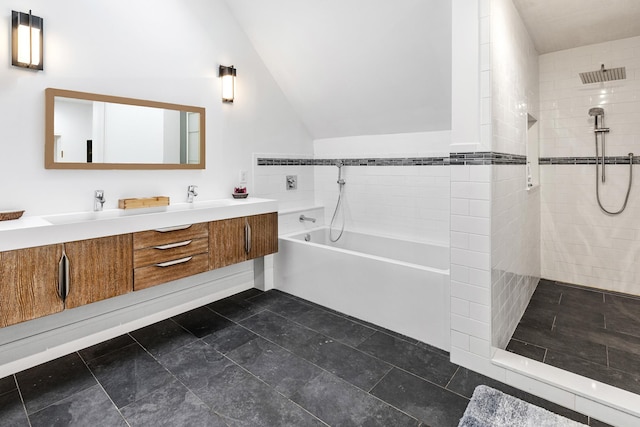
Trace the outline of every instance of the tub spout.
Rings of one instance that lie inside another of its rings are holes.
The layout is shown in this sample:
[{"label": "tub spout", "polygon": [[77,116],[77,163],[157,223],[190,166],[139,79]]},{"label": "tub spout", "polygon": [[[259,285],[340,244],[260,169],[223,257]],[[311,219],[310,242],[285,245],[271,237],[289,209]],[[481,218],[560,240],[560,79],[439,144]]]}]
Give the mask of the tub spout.
[{"label": "tub spout", "polygon": [[300,222],[309,221],[313,223],[317,222],[316,221],[316,219],[311,217],[308,217],[304,215],[300,215],[299,220]]}]

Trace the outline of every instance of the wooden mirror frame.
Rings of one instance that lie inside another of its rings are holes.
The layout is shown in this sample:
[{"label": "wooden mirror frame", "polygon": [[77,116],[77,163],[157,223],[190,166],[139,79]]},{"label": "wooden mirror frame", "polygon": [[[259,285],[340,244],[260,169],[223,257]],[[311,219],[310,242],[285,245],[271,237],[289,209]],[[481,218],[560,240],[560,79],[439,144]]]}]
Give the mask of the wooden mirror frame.
[{"label": "wooden mirror frame", "polygon": [[[46,88],[45,96],[45,169],[115,170],[149,170],[192,169],[205,169],[206,152],[205,147],[205,124],[206,120],[205,108],[129,98],[50,88]],[[200,113],[200,142],[199,163],[188,164],[136,163],[68,163],[55,161],[54,106],[56,97],[70,98],[93,101],[159,108],[197,113]]]}]

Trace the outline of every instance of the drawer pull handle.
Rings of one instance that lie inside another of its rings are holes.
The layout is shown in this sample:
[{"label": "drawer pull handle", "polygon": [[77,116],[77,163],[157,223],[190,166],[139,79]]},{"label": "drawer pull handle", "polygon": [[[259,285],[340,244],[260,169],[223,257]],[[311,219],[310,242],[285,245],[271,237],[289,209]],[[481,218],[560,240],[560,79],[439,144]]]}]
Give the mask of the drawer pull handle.
[{"label": "drawer pull handle", "polygon": [[193,240],[189,240],[181,242],[167,244],[158,246],[154,246],[154,249],[163,250],[171,249],[179,247],[188,246],[192,241]]},{"label": "drawer pull handle", "polygon": [[193,256],[183,258],[179,259],[155,264],[156,267],[160,267],[163,268],[172,266],[185,263],[190,261],[193,257]]},{"label": "drawer pull handle", "polygon": [[61,258],[59,262],[58,271],[58,295],[63,302],[69,294],[70,276],[69,265],[69,260],[65,252],[63,251]]},{"label": "drawer pull handle", "polygon": [[185,230],[193,226],[190,223],[189,225],[185,225],[169,227],[156,229],[154,231],[162,233],[174,231]]},{"label": "drawer pull handle", "polygon": [[249,254],[251,250],[252,239],[251,232],[251,227],[246,219],[245,220],[245,254]]}]

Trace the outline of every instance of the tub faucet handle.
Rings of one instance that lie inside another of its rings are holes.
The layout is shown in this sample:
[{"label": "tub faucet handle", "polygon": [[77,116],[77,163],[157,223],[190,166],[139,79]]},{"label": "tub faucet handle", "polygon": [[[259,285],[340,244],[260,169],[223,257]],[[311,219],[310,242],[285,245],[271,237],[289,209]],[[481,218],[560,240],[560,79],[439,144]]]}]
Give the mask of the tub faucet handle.
[{"label": "tub faucet handle", "polygon": [[309,221],[313,223],[317,222],[316,221],[316,219],[311,217],[308,217],[304,215],[300,215],[299,220],[300,222]]}]

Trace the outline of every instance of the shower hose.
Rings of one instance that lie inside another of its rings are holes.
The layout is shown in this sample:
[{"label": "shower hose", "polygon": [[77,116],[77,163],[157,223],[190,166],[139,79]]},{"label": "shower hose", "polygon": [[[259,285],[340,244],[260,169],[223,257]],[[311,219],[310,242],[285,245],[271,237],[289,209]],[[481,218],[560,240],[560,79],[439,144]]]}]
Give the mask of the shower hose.
[{"label": "shower hose", "polygon": [[[332,242],[337,242],[341,237],[344,231],[345,222],[344,219],[344,212],[342,208],[342,196],[344,183],[339,183],[339,192],[338,199],[335,210],[332,217],[329,230],[329,237]],[[334,240],[333,235],[333,230],[334,224],[337,218],[339,210],[341,212],[342,220],[342,224],[338,235]]]},{"label": "shower hose", "polygon": [[[625,210],[629,197],[632,184],[633,159],[634,157],[633,153],[629,153],[629,177],[628,186],[624,202],[621,208],[617,211],[610,211],[605,208],[602,204],[600,200],[599,187],[599,161],[600,157],[598,147],[598,138],[596,132],[595,137],[596,159],[596,196],[599,207],[606,213],[610,215],[615,215],[619,214]],[[602,163],[604,168],[605,157],[603,152],[602,159]],[[604,140],[604,133],[602,137]]]}]

